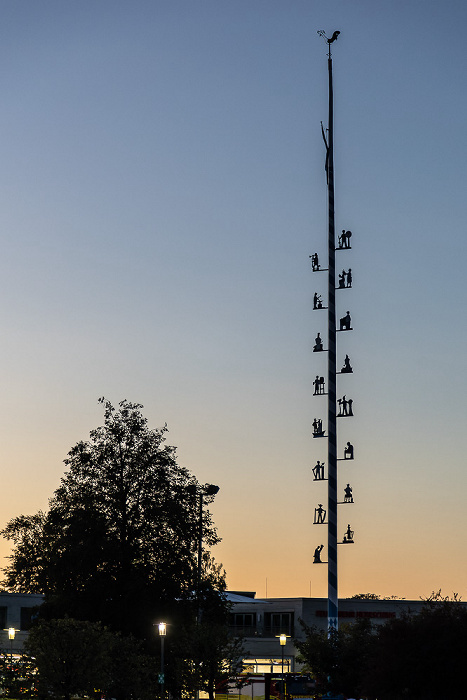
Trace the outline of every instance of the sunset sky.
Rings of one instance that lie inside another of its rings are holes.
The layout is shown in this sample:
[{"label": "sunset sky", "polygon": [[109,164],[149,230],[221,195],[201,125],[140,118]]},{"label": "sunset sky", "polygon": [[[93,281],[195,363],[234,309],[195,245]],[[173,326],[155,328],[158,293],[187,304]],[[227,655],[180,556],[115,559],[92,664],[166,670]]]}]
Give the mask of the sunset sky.
[{"label": "sunset sky", "polygon": [[312,565],[313,549],[325,540],[325,528],[312,525],[314,507],[326,498],[324,485],[313,483],[311,471],[317,459],[326,460],[326,441],[312,439],[312,418],[325,416],[325,399],[312,396],[314,376],[325,373],[324,357],[311,353],[317,330],[325,337],[325,316],[312,311],[313,292],[324,290],[324,278],[311,273],[309,254],[326,254],[327,208],[321,121],[327,122],[327,47],[317,30],[342,32],[333,47],[335,96],[336,227],[353,230],[352,247],[344,262],[353,272],[353,289],[338,295],[338,315],[351,310],[354,332],[338,336],[338,360],[349,354],[355,374],[338,378],[338,394],[352,397],[355,417],[338,423],[340,452],[348,439],[354,444],[356,460],[340,466],[339,491],[351,483],[356,504],[339,508],[339,534],[351,523],[356,544],[339,548],[339,590],[342,597],[362,592],[417,598],[438,589],[467,598],[467,468],[467,291],[467,90],[467,3],[455,0],[0,0],[0,292],[2,400],[0,408],[1,522],[45,508],[60,479],[68,450],[104,420],[98,397],[140,402],[152,428],[169,424],[168,443],[178,447],[179,460],[201,480],[221,486],[212,511],[223,541],[212,553],[225,566],[230,590],[250,590],[270,596],[327,596],[327,567]]}]

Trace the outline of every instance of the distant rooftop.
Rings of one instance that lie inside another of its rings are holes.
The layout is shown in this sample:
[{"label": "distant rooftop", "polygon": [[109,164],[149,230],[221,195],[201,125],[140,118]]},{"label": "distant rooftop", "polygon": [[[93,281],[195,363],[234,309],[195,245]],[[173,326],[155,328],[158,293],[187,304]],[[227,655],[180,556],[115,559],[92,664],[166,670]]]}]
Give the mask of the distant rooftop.
[{"label": "distant rooftop", "polygon": [[228,601],[234,603],[263,603],[268,601],[261,600],[255,598],[255,592],[231,591],[226,591],[225,594]]}]

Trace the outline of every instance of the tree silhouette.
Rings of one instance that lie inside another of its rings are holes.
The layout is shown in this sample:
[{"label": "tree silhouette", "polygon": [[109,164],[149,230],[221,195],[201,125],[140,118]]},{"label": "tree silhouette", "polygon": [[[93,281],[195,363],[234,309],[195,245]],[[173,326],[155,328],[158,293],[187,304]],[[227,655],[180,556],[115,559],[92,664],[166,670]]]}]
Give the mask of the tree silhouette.
[{"label": "tree silhouette", "polygon": [[[175,448],[165,445],[166,428],[151,430],[141,412],[142,405],[122,401],[116,410],[109,401],[101,399],[104,410],[104,424],[91,432],[89,441],[80,441],[71,449],[65,462],[67,470],[49,503],[49,512],[14,518],[6,526],[2,534],[14,544],[9,566],[4,570],[7,590],[46,594],[46,601],[41,614],[52,619],[68,615],[73,618],[100,621],[114,629],[144,637],[153,635],[152,625],[155,619],[172,611],[176,602],[192,600],[196,583],[199,518],[198,502],[187,487],[202,488],[187,469],[177,464]],[[211,594],[224,588],[224,574],[221,568],[211,565],[207,556],[202,578],[202,589]],[[203,542],[210,546],[220,541],[206,507],[203,511]],[[213,497],[205,496],[202,503],[209,505]]]}]

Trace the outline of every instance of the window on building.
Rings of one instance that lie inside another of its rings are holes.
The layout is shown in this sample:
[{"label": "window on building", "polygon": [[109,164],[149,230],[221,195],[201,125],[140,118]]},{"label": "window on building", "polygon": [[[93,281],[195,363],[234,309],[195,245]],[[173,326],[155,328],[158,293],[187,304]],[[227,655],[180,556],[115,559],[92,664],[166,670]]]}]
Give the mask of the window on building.
[{"label": "window on building", "polygon": [[256,632],[256,617],[254,613],[231,613],[229,616],[229,627],[237,634],[243,634],[247,636],[253,636]]},{"label": "window on building", "polygon": [[25,631],[29,630],[34,619],[37,614],[35,607],[21,607],[20,614],[20,629]]},{"label": "window on building", "polygon": [[265,633],[271,636],[276,636],[282,634],[293,636],[294,632],[294,612],[278,612],[276,613],[265,613],[264,615]]}]

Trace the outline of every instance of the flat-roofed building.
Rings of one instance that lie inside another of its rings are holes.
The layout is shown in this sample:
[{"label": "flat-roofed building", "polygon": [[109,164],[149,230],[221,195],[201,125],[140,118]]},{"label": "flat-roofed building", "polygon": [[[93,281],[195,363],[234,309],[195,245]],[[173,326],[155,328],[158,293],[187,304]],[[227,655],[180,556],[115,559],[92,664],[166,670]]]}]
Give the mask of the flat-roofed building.
[{"label": "flat-roofed building", "polygon": [[44,599],[44,595],[34,594],[8,593],[1,592],[0,595],[0,648],[2,652],[11,653],[21,653],[31,625],[38,608],[42,603]]},{"label": "flat-roofed building", "polygon": [[[314,625],[322,630],[327,630],[327,598],[275,598],[257,599],[254,592],[228,592],[227,596],[232,605],[229,624],[232,634],[244,636],[245,653],[244,660],[245,669],[251,673],[280,673],[282,669],[282,649],[279,639],[280,634],[286,634],[286,643],[283,648],[284,673],[300,671],[300,666],[296,659],[298,653],[293,640],[303,640],[305,636],[300,621],[309,626]],[[392,599],[388,600],[356,599],[339,599],[339,624],[364,618],[378,624],[397,617],[406,612],[419,612],[424,603],[420,600]]]}]

